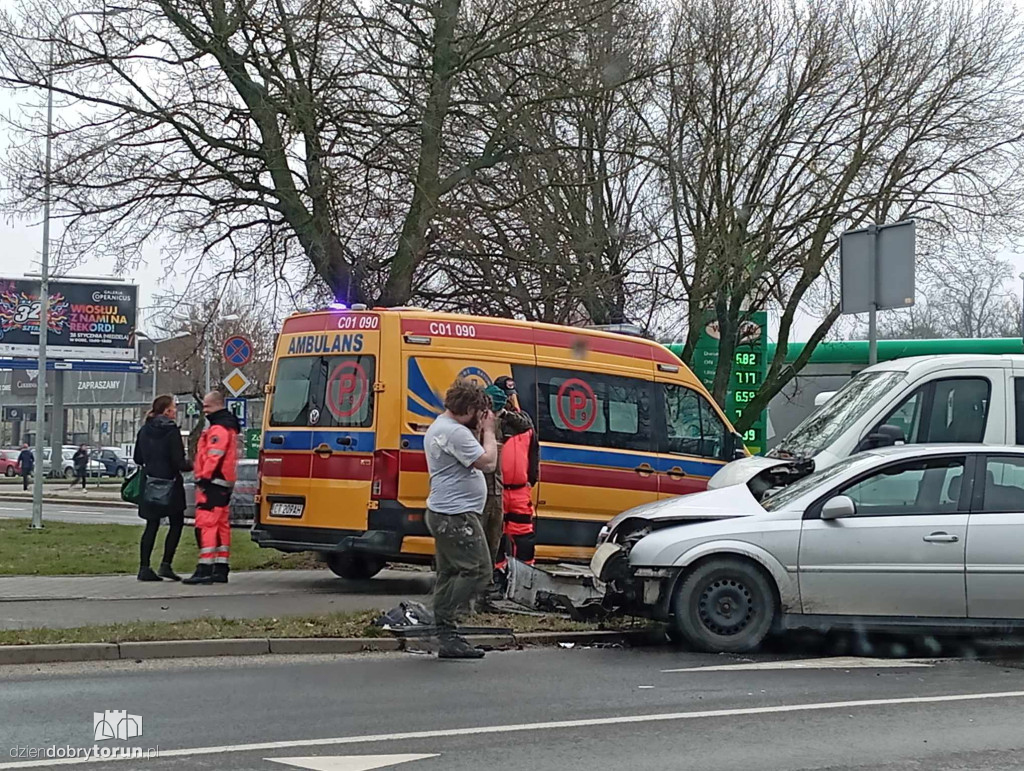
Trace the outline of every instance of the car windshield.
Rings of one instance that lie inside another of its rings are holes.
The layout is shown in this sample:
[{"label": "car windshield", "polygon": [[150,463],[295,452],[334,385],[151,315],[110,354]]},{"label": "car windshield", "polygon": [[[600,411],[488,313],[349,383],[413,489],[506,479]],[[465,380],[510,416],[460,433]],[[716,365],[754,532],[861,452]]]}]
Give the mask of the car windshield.
[{"label": "car windshield", "polygon": [[826,448],[905,377],[905,372],[887,371],[860,374],[849,382],[818,410],[813,413],[788,434],[769,455],[773,457],[786,457],[811,458]]},{"label": "car windshield", "polygon": [[831,466],[811,474],[776,492],[768,494],[761,502],[762,507],[768,511],[779,510],[817,488],[826,486],[833,480],[838,478],[854,467],[861,465],[870,465],[876,458],[868,453],[861,453],[847,458]]}]

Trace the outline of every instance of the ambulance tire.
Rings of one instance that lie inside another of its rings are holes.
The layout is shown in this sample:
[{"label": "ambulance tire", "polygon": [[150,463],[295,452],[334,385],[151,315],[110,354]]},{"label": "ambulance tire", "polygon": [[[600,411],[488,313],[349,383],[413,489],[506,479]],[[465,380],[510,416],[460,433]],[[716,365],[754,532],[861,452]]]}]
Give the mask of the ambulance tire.
[{"label": "ambulance tire", "polygon": [[386,561],[381,557],[353,552],[339,552],[325,554],[325,561],[332,572],[339,577],[350,580],[363,580],[372,578],[384,568]]}]

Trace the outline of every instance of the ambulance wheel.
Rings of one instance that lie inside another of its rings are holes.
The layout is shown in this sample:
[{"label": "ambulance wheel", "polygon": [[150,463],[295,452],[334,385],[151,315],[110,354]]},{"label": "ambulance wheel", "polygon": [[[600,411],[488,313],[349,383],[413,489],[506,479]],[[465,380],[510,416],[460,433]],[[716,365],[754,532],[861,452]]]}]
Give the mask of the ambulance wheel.
[{"label": "ambulance wheel", "polygon": [[383,558],[372,555],[349,552],[325,554],[325,560],[331,571],[341,578],[352,580],[365,580],[373,577],[383,569],[386,563]]}]

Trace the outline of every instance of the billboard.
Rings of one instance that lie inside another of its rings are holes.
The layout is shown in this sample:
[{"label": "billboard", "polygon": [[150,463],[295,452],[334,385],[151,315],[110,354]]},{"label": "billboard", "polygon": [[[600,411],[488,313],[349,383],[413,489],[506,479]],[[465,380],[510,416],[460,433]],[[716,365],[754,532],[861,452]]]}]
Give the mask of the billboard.
[{"label": "billboard", "polygon": [[[137,286],[131,285],[68,281],[51,281],[49,285],[50,306],[47,339],[48,356],[55,359],[82,359],[132,361],[136,358],[135,337],[137,310]],[[39,283],[37,279],[0,279],[0,356],[33,357],[37,356],[40,316]]]}]

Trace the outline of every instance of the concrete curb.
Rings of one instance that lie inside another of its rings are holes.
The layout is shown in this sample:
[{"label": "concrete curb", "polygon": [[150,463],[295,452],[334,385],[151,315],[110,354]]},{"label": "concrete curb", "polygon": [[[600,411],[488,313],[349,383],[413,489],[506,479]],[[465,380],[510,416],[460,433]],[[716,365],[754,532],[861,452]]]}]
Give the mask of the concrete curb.
[{"label": "concrete curb", "polygon": [[[0,665],[93,661],[215,657],[219,656],[349,654],[365,652],[391,652],[405,650],[405,640],[392,637],[376,638],[255,638],[102,643],[0,646]],[[580,646],[599,644],[614,645],[641,645],[656,642],[650,632],[555,632],[527,633],[511,637],[502,635],[470,636],[472,642],[494,648],[506,648],[573,643]]]},{"label": "concrete curb", "polygon": [[[82,499],[57,496],[43,496],[42,502],[48,504],[54,504],[69,505],[79,507],[94,507],[133,510],[137,508],[136,506],[117,499],[86,498]],[[32,497],[23,495],[0,492],[0,502],[32,503]]]}]

